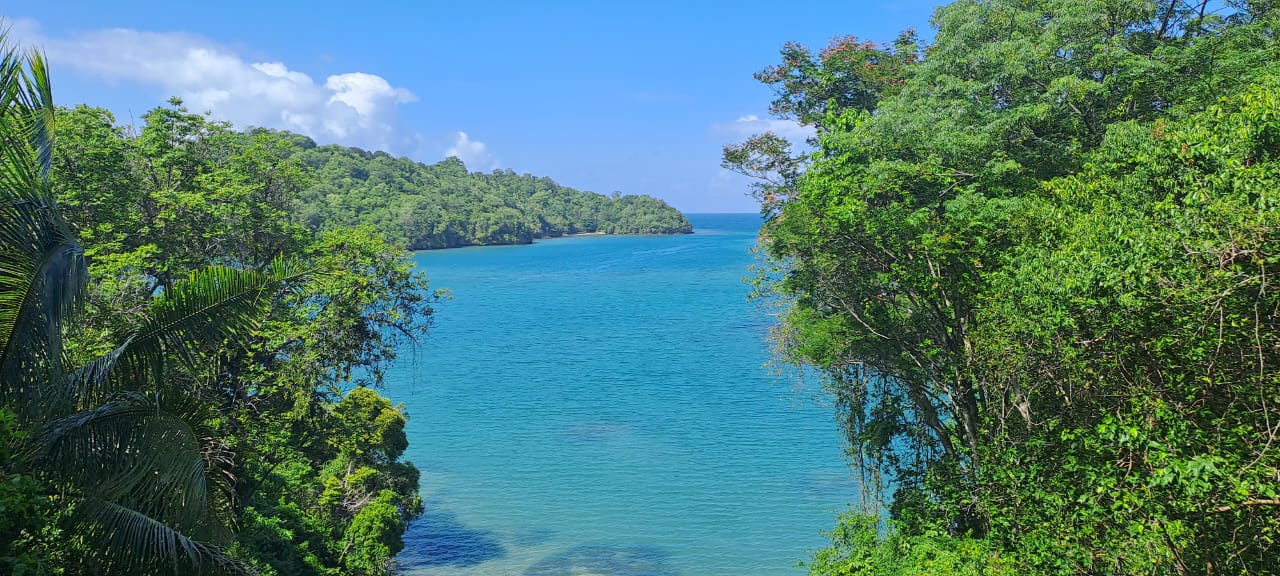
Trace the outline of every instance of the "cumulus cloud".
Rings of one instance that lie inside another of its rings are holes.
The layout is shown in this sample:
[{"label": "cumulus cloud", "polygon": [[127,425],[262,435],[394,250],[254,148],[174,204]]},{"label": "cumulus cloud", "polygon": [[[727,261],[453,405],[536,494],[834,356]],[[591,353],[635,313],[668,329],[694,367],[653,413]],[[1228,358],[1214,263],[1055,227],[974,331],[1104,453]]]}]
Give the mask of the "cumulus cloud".
[{"label": "cumulus cloud", "polygon": [[445,153],[446,157],[456,157],[463,161],[469,170],[487,172],[500,166],[497,160],[488,150],[483,142],[472,140],[467,133],[459,131],[452,134],[452,144]]},{"label": "cumulus cloud", "polygon": [[771,132],[798,144],[815,135],[815,130],[810,126],[803,126],[792,120],[776,119],[762,119],[755,115],[745,115],[732,122],[715,124],[712,129],[720,133],[729,134],[737,138],[745,138],[766,132]]},{"label": "cumulus cloud", "polygon": [[284,129],[302,133],[321,141],[393,151],[414,138],[399,125],[399,106],[418,100],[410,90],[396,87],[380,76],[362,72],[352,72],[328,76],[322,84],[280,62],[252,62],[228,48],[200,36],[181,33],[160,33],[126,29],[97,30],[63,38],[43,36],[34,21],[17,21],[12,31],[24,44],[40,46],[52,62],[112,82],[130,82],[161,88],[161,96],[179,95],[193,111],[210,111],[214,117],[242,127],[250,125]]}]

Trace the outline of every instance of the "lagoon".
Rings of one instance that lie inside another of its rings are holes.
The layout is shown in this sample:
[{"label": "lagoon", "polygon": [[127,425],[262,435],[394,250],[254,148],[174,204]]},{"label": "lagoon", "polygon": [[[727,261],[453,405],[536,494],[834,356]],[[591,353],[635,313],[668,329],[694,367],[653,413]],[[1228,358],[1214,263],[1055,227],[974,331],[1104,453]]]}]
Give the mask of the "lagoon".
[{"label": "lagoon", "polygon": [[448,288],[453,298],[440,304],[431,334],[413,351],[405,351],[389,374],[386,394],[410,413],[407,457],[422,470],[421,486],[427,512],[408,529],[399,562],[404,573],[437,576],[611,574],[623,576],[804,574],[795,564],[826,543],[819,531],[831,527],[836,512],[858,498],[831,409],[814,391],[815,383],[769,367],[768,330],[775,320],[747,298],[750,287],[745,283],[758,224],[757,215],[691,215],[696,234],[671,236],[590,236],[553,239],[522,246],[478,247],[416,253],[434,288]]}]

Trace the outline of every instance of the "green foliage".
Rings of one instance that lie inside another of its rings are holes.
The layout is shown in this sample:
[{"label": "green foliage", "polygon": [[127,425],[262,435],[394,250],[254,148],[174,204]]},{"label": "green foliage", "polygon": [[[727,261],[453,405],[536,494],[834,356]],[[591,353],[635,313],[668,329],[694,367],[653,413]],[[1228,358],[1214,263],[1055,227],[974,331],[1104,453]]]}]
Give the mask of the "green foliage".
[{"label": "green foliage", "polygon": [[[118,271],[122,275],[136,276],[141,272],[163,287],[189,270],[208,263],[265,265],[278,256],[296,254],[311,236],[293,217],[298,191],[308,183],[301,165],[290,158],[296,151],[287,135],[262,132],[236,134],[228,124],[211,122],[201,115],[188,113],[175,98],[171,107],[157,108],[142,115],[145,123],[135,136],[114,125],[114,118],[105,110],[83,106],[60,110],[56,118],[59,131],[74,135],[69,144],[54,149],[52,183],[59,200],[66,203],[78,236],[92,257],[133,257],[142,268]],[[106,293],[90,299],[122,297]]]},{"label": "green foliage", "polygon": [[473,245],[528,243],[537,238],[586,233],[634,234],[687,233],[693,230],[685,217],[661,200],[647,196],[605,196],[564,187],[547,178],[519,175],[509,170],[497,170],[490,174],[468,173],[461,161],[453,157],[429,166],[383,153],[343,147],[310,145],[296,155],[297,160],[315,172],[313,183],[299,194],[301,221],[314,230],[345,226],[371,226],[415,250]]},{"label": "green foliage", "polygon": [[18,451],[22,449],[28,437],[13,413],[0,409],[0,464],[0,502],[0,567],[13,574],[36,574],[41,572],[41,560],[32,548],[33,541],[49,522],[52,512],[49,499],[44,496],[48,487],[38,477],[23,469]]},{"label": "green foliage", "polygon": [[[178,100],[144,115],[146,123],[136,135],[116,127],[109,112],[84,106],[54,113],[42,59],[6,48],[0,71],[0,402],[0,564],[16,573],[182,573],[259,571],[268,574],[386,574],[405,525],[422,511],[416,468],[399,459],[407,444],[404,413],[376,393],[354,383],[378,383],[399,347],[424,335],[436,297],[404,253],[372,230],[332,227],[319,235],[300,224],[298,196],[311,182],[295,157],[300,137],[260,131],[244,134],[184,110]],[[68,136],[65,147],[52,146],[54,127]],[[65,222],[59,204],[76,220]]]},{"label": "green foliage", "polygon": [[[1269,287],[1277,247],[1267,234],[1280,220],[1270,196],[1278,176],[1280,75],[1260,70],[1254,84],[1202,110],[1176,111],[1170,121],[1115,126],[1080,174],[1048,183],[1046,196],[1029,205],[1025,216],[1034,231],[1000,274],[994,275],[989,315],[1001,318],[982,339],[994,390],[1021,394],[1030,420],[1053,419],[1052,427],[1004,423],[992,441],[1002,459],[1016,455],[1020,443],[1040,446],[1044,463],[1033,469],[995,475],[993,490],[1014,495],[1036,510],[1035,516],[993,510],[992,519],[1017,532],[1039,532],[1036,516],[1073,530],[1075,538],[1043,539],[1045,550],[1027,546],[1040,563],[1061,563],[1069,555],[1080,565],[1170,565],[1197,572],[1221,565],[1247,573],[1268,564],[1280,522],[1269,510],[1280,488],[1274,477],[1280,461],[1268,448],[1276,387],[1272,335],[1278,301]],[[1055,369],[1072,388],[1053,390],[1024,374]],[[1055,485],[1056,500],[1018,488],[1028,483]],[[1054,478],[1055,473],[1086,480],[1083,485]],[[1122,392],[1092,383],[1123,382]],[[1033,322],[1022,316],[1032,308],[1041,318]],[[1055,285],[1030,281],[1052,275]]]},{"label": "green foliage", "polygon": [[392,462],[399,458],[407,446],[404,430],[406,424],[402,406],[392,406],[389,401],[368,388],[357,388],[349,393],[334,407],[333,413],[339,427],[333,438],[333,445],[340,452],[357,459],[381,463]]},{"label": "green foliage", "polygon": [[310,430],[324,429],[326,434],[300,451],[298,442],[259,434],[263,456],[274,460],[268,469],[251,474],[263,481],[253,492],[241,521],[246,523],[231,552],[264,573],[309,575],[341,573],[384,574],[391,568],[390,559],[403,547],[400,537],[409,522],[423,511],[417,492],[419,476],[412,464],[396,461],[408,442],[404,434],[405,415],[387,400],[368,388],[356,388],[319,417]]},{"label": "green foliage", "polygon": [[910,536],[891,528],[886,536],[882,534],[880,521],[875,517],[846,511],[839,516],[836,527],[826,535],[832,539],[832,546],[818,551],[806,567],[813,576],[927,576],[943,574],[953,575],[996,576],[1021,574],[1000,558],[988,543],[980,539],[948,536],[944,530],[925,530]]},{"label": "green foliage", "polygon": [[388,490],[383,490],[374,501],[359,510],[346,531],[343,564],[348,574],[363,575],[373,575],[386,573],[390,567],[393,558],[403,547],[401,536],[405,527],[405,521],[400,511],[393,503],[396,494]]},{"label": "green foliage", "polygon": [[[219,443],[202,433],[205,411],[195,400],[199,393],[188,388],[200,365],[197,359],[208,346],[233,346],[244,330],[265,312],[264,296],[278,290],[293,274],[280,264],[272,276],[221,268],[198,270],[153,302],[146,317],[115,350],[78,369],[66,370],[57,360],[44,358],[41,371],[18,366],[20,387],[6,386],[2,392],[7,405],[20,408],[27,433],[18,436],[21,455],[9,461],[15,483],[29,477],[52,489],[46,505],[58,510],[58,525],[71,540],[57,544],[27,528],[15,541],[68,549],[69,569],[109,572],[171,569],[237,572],[240,568],[216,547],[227,544],[231,490],[227,484],[225,463],[214,457]],[[15,393],[30,389],[38,390],[38,401],[26,402]],[[8,342],[10,350],[27,346]]]},{"label": "green foliage", "polygon": [[60,127],[58,145],[53,155],[53,185],[58,194],[59,205],[64,216],[85,244],[96,247],[98,251],[121,251],[141,224],[141,213],[137,210],[142,192],[138,182],[132,177],[129,162],[129,142],[122,128],[117,126],[114,116],[105,110],[81,105],[60,111],[56,119]]},{"label": "green foliage", "polygon": [[0,251],[0,412],[3,416],[4,495],[5,562],[16,571],[52,571],[48,562],[83,571],[235,571],[239,567],[214,546],[225,532],[225,496],[216,463],[205,459],[204,440],[196,431],[195,406],[171,384],[191,367],[196,349],[214,339],[232,346],[235,329],[262,311],[261,295],[277,290],[285,278],[246,271],[210,270],[196,273],[146,306],[144,318],[115,349],[79,369],[67,364],[63,336],[80,311],[86,281],[84,253],[58,209],[47,177],[52,163],[53,110],[47,74],[39,54],[21,54],[2,39],[4,57],[0,72]]},{"label": "green foliage", "polygon": [[935,12],[936,40],[921,52],[904,42],[895,47],[845,46],[848,56],[814,58],[796,45],[783,48],[783,63],[759,76],[780,90],[774,110],[817,128],[816,151],[799,159],[764,138],[726,149],[726,164],[769,179],[759,189],[767,222],[761,241],[778,272],[761,280],[788,305],[776,340],[785,359],[823,369],[876,515],[884,502],[894,522],[886,537],[867,519],[844,518],[830,548],[815,556],[814,573],[901,573],[900,560],[937,549],[935,573],[970,570],[986,557],[1010,572],[1055,574],[1274,573],[1280,527],[1280,459],[1273,446],[1279,420],[1274,336],[1280,304],[1272,290],[1280,150],[1276,15],[1268,4],[1241,2],[1217,13],[1199,2],[1089,2],[1044,0],[1035,2],[956,2]]},{"label": "green foliage", "polygon": [[874,110],[882,98],[894,95],[899,91],[911,69],[910,65],[919,61],[918,39],[914,31],[910,30],[900,35],[891,46],[880,46],[872,42],[860,41],[853,36],[836,37],[816,56],[804,46],[794,43],[787,43],[781,51],[782,62],[754,75],[757,80],[775,86],[777,98],[772,102],[770,110],[773,114],[793,118],[804,125],[820,125],[829,114],[841,113],[847,110]]}]

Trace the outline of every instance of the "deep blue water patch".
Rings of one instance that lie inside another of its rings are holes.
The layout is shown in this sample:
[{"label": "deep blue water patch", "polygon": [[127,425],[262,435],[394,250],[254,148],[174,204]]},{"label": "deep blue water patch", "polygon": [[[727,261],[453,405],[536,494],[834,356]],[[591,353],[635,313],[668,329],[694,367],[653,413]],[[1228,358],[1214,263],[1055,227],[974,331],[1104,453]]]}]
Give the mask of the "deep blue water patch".
[{"label": "deep blue water patch", "polygon": [[397,562],[406,569],[440,566],[471,567],[505,556],[506,551],[492,531],[472,528],[459,521],[456,515],[438,510],[428,510],[408,528],[404,536],[405,548],[397,557]]},{"label": "deep blue water patch", "polygon": [[602,576],[677,576],[678,572],[669,564],[669,554],[658,547],[640,546],[583,545],[547,557],[525,571],[523,576],[572,576],[586,574]]}]

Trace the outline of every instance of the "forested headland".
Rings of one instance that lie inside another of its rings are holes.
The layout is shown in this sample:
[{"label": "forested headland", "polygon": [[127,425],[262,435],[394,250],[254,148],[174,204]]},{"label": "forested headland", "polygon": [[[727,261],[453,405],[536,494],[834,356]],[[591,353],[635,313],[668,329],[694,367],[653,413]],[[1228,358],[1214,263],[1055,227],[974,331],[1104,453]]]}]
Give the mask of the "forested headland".
[{"label": "forested headland", "polygon": [[797,152],[782,138],[768,133],[725,149],[725,167],[763,178],[756,190],[766,222],[760,242],[769,260],[759,285],[786,307],[775,339],[782,358],[822,370],[848,440],[850,458],[865,487],[863,506],[841,516],[828,546],[807,564],[814,575],[1013,574],[1280,574],[1280,164],[1280,6],[1264,1],[960,0],[936,10],[929,44],[910,30],[888,44],[839,37],[821,52],[787,44],[779,62],[756,75],[777,93],[771,111],[816,130],[810,149]]},{"label": "forested headland", "polygon": [[528,244],[535,239],[587,233],[624,234],[667,234],[692,232],[692,226],[684,215],[657,198],[641,195],[601,195],[562,186],[550,179],[501,169],[488,173],[468,172],[462,161],[452,157],[431,166],[381,153],[333,145],[317,146],[304,137],[286,134],[301,149],[295,158],[314,175],[312,184],[298,194],[301,221],[313,229],[368,224],[415,250],[473,245]]}]

